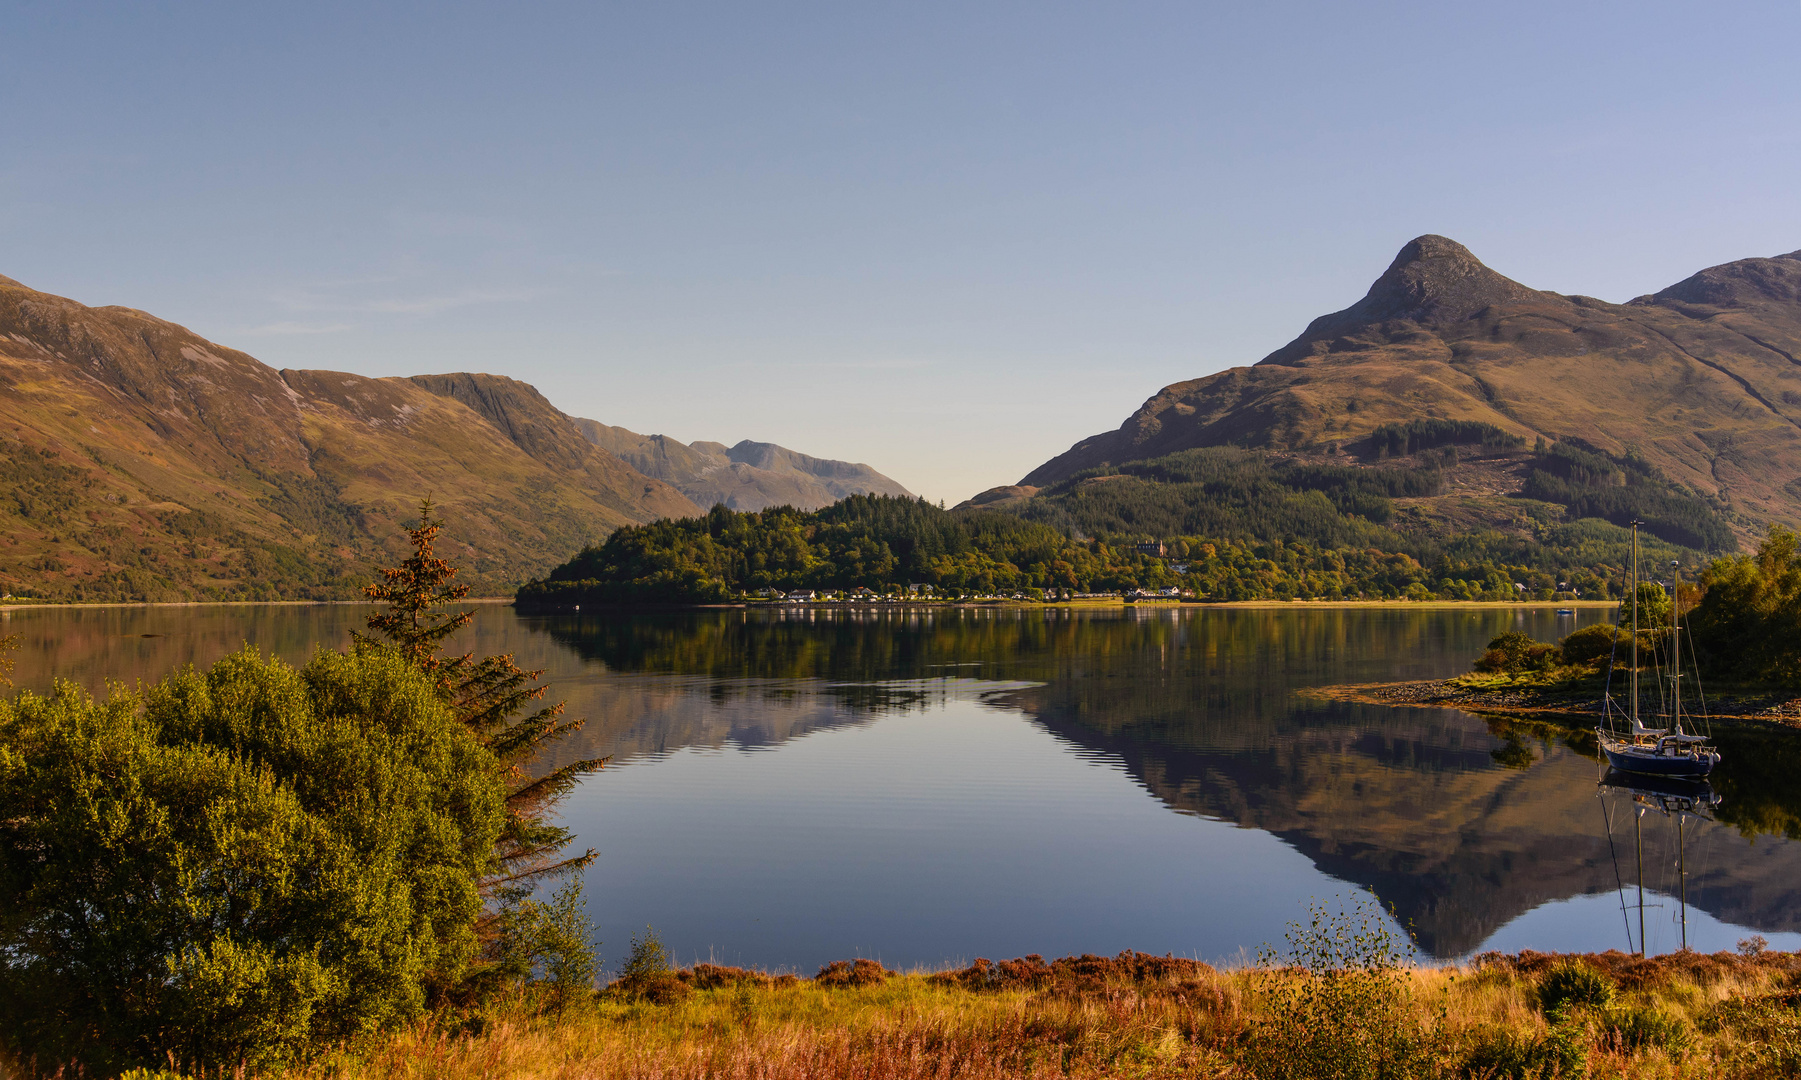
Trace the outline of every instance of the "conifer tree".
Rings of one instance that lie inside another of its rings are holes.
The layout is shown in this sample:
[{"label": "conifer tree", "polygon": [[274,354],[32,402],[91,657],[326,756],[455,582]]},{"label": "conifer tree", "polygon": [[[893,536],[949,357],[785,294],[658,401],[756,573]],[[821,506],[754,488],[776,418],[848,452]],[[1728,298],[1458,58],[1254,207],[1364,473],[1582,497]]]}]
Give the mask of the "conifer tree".
[{"label": "conifer tree", "polygon": [[498,871],[482,884],[484,893],[502,905],[522,897],[537,880],[586,867],[597,855],[592,849],[570,858],[563,855],[574,834],[549,820],[551,809],[583,776],[603,768],[608,758],[578,761],[535,777],[529,765],[548,745],[581,729],[582,720],[561,720],[565,702],[531,708],[548,689],[539,683],[544,671],[522,669],[508,653],[476,659],[472,653],[445,654],[444,642],[473,619],[473,610],[450,611],[445,608],[467,596],[469,586],[452,582],[459,570],[433,550],[445,524],[429,496],[421,502],[418,525],[405,529],[414,552],[397,567],[382,570],[383,580],[365,587],[368,598],[386,602],[387,610],[366,620],[371,634],[352,633],[360,649],[388,643],[431,678],[456,717],[476,734],[507,770],[507,822],[497,846]]}]

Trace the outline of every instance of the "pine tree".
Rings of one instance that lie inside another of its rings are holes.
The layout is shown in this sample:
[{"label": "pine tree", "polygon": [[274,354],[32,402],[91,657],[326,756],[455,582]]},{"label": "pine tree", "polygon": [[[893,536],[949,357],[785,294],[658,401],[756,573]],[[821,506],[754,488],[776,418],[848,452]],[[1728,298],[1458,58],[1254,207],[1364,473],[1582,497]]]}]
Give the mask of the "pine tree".
[{"label": "pine tree", "polygon": [[523,670],[509,653],[476,659],[471,652],[453,656],[441,652],[445,641],[473,619],[473,610],[444,610],[468,594],[468,585],[452,583],[459,569],[435,554],[434,545],[445,525],[429,497],[421,502],[418,525],[405,529],[414,552],[398,567],[382,570],[384,580],[365,587],[367,597],[388,603],[386,612],[368,618],[369,635],[352,632],[359,649],[389,644],[430,677],[456,717],[476,733],[507,770],[507,822],[497,846],[498,872],[482,883],[484,894],[503,905],[522,897],[537,880],[586,867],[597,855],[592,849],[574,857],[562,857],[574,834],[549,820],[552,807],[584,776],[603,768],[608,758],[582,760],[534,777],[527,767],[548,745],[581,729],[582,720],[562,721],[563,701],[527,711],[548,689],[539,683],[544,670]]}]

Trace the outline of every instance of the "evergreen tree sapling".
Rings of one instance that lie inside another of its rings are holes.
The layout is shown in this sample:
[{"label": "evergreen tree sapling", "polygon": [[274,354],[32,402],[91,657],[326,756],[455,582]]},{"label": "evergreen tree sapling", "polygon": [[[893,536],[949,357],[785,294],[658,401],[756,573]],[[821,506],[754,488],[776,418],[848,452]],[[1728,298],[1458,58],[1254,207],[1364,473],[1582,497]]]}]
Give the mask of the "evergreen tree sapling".
[{"label": "evergreen tree sapling", "polygon": [[472,653],[444,653],[446,641],[473,619],[473,610],[448,611],[446,607],[467,596],[467,586],[453,582],[459,570],[434,551],[445,524],[430,499],[422,501],[418,524],[406,530],[413,554],[364,590],[371,599],[385,602],[388,608],[366,620],[371,634],[352,634],[359,649],[389,643],[431,679],[455,717],[470,729],[506,770],[506,823],[496,847],[495,871],[481,883],[490,906],[481,923],[489,958],[497,961],[496,972],[512,970],[501,955],[513,946],[499,940],[518,921],[502,917],[510,907],[522,903],[539,881],[585,868],[597,855],[592,849],[570,858],[563,855],[574,834],[551,820],[552,808],[584,776],[605,766],[607,758],[579,760],[538,776],[529,772],[533,760],[551,744],[579,730],[583,721],[561,721],[565,703],[530,708],[544,696],[543,671],[522,669],[510,653],[476,659]]}]

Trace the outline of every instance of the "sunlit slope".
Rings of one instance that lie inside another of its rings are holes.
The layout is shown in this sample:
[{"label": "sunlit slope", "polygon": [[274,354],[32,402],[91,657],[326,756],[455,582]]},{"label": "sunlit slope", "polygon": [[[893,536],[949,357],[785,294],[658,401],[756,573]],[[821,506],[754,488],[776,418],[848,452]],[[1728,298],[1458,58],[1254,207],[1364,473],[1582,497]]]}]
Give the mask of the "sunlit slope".
[{"label": "sunlit slope", "polygon": [[478,589],[500,591],[544,570],[618,525],[698,512],[676,489],[639,473],[578,435],[571,422],[526,384],[482,374],[380,380],[336,372],[276,371],[246,354],[217,345],[176,325],[124,307],[92,308],[0,278],[0,585],[14,593],[85,599],[343,596],[394,555],[398,526],[430,494],[454,522],[457,553]]},{"label": "sunlit slope", "polygon": [[1533,442],[1575,436],[1611,454],[1635,450],[1676,483],[1722,503],[1743,533],[1756,532],[1765,521],[1801,521],[1801,252],[1716,266],[1658,293],[1623,304],[1533,290],[1488,269],[1462,246],[1440,236],[1423,236],[1407,244],[1361,302],[1315,321],[1299,337],[1257,364],[1167,386],[1116,429],[1084,440],[1021,480],[1029,488],[1052,485],[1084,470],[1200,447],[1236,445],[1352,463],[1376,459],[1368,437],[1380,425],[1435,418],[1491,424]]}]

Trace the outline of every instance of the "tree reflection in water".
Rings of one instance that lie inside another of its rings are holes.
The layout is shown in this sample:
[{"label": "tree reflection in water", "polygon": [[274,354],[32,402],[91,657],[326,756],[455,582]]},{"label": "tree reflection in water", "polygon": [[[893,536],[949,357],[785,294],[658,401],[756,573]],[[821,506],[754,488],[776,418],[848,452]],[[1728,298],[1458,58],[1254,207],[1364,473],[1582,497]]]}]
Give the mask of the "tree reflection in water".
[{"label": "tree reflection in water", "polygon": [[[635,685],[679,682],[714,703],[720,723],[689,734],[697,743],[763,745],[816,729],[971,695],[1020,712],[1076,747],[1117,760],[1151,793],[1174,809],[1279,835],[1330,875],[1376,890],[1431,956],[1465,955],[1506,922],[1547,902],[1616,888],[1595,789],[1596,753],[1587,731],[1437,710],[1395,709],[1321,702],[1294,693],[1309,686],[1443,676],[1462,670],[1496,632],[1520,625],[1547,639],[1563,632],[1549,610],[1147,609],[1000,609],[731,611],[526,620],[526,624]],[[1801,737],[1786,732],[1723,731],[1719,826],[1694,829],[1689,844],[1691,905],[1726,921],[1770,931],[1801,931],[1801,787],[1785,781],[1801,763]],[[587,731],[580,753],[670,749],[667,730],[644,746],[643,709]]]}]

